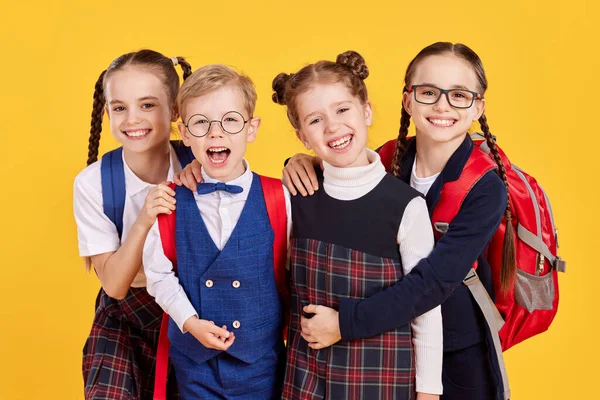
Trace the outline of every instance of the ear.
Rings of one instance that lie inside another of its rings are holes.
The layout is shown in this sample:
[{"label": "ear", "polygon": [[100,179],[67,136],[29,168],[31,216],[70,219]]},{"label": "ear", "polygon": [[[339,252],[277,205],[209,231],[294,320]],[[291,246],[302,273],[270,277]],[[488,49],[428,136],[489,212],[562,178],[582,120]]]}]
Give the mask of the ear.
[{"label": "ear", "polygon": [[405,91],[403,94],[403,106],[407,113],[412,116],[412,109],[411,109],[413,102],[414,99],[410,92]]},{"label": "ear", "polygon": [[261,118],[259,117],[254,117],[247,123],[249,124],[246,141],[249,143],[253,143],[256,139],[257,133],[261,123]]},{"label": "ear", "polygon": [[306,149],[310,150],[312,149],[310,144],[306,138],[306,137],[302,132],[301,130],[296,129],[295,132],[297,137],[304,145]]},{"label": "ear", "polygon": [[188,147],[192,146],[191,145],[191,138],[189,133],[184,123],[182,122],[177,122],[177,126],[180,133],[183,139],[184,144]]},{"label": "ear", "polygon": [[485,98],[483,98],[475,103],[476,114],[473,119],[473,121],[478,121],[479,119],[483,114],[485,110],[486,105],[486,101]]},{"label": "ear", "polygon": [[174,104],[172,109],[171,122],[177,122],[178,118],[179,120],[179,115],[177,110],[177,106],[178,105]]},{"label": "ear", "polygon": [[369,100],[364,106],[365,118],[365,122],[368,127],[370,127],[371,126],[373,122],[373,118],[372,105]]}]

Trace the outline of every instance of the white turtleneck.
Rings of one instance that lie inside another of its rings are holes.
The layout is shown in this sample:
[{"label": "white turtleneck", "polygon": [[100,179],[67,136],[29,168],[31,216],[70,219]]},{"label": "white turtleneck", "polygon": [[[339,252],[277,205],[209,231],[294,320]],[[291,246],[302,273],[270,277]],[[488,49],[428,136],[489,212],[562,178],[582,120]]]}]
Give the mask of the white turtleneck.
[{"label": "white turtleneck", "polygon": [[[443,342],[441,307],[440,306],[412,320],[413,341],[416,363],[416,392],[436,394],[442,394],[442,372]],[[415,197],[406,207],[399,229],[397,240],[405,276],[423,258],[428,256],[434,245],[434,238],[426,203],[422,197]],[[385,169],[377,153],[367,149],[369,165],[360,167],[342,168],[333,166],[324,161],[324,177],[323,188],[329,196],[339,200],[354,200],[365,195],[375,188],[386,175]]]}]

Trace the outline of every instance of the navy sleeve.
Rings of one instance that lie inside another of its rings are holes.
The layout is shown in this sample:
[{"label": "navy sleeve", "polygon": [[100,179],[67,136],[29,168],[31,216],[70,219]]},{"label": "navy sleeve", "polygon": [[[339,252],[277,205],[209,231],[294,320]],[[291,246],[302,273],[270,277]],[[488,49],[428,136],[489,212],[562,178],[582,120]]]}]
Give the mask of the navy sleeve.
[{"label": "navy sleeve", "polygon": [[475,261],[486,248],[501,222],[507,202],[507,194],[504,184],[495,171],[490,171],[478,182],[467,196],[458,214],[450,225],[447,233],[436,243],[436,247],[427,258],[422,259],[408,275],[390,287],[366,299],[340,299],[339,314],[340,331],[344,341],[353,340],[370,337],[405,325],[418,316],[430,310],[444,302],[462,282]]}]

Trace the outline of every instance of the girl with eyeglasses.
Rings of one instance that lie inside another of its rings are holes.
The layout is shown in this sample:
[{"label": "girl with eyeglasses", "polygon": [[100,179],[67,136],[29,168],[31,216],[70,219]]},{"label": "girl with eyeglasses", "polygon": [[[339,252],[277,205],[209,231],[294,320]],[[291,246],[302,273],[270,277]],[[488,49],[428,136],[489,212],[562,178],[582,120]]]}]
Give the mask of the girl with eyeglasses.
[{"label": "girl with eyeglasses", "polygon": [[[509,396],[508,385],[503,384],[501,367],[493,346],[491,336],[483,315],[463,281],[477,260],[479,278],[492,299],[494,294],[490,267],[485,257],[486,247],[497,230],[503,217],[510,222],[511,214],[505,171],[484,113],[486,105],[484,94],[488,85],[482,62],[475,52],[465,45],[440,42],[425,47],[410,63],[406,71],[400,130],[397,140],[379,148],[384,164],[394,175],[422,193],[425,197],[430,214],[435,210],[444,184],[459,179],[474,149],[474,144],[468,133],[474,121],[479,123],[487,145],[497,164],[497,170],[490,170],[472,187],[454,220],[446,226],[435,226],[443,234],[429,256],[425,258],[407,275],[388,289],[363,300],[343,298],[337,309],[340,316],[312,329],[316,331],[329,331],[338,328],[344,340],[356,340],[370,337],[406,324],[413,318],[441,304],[444,330],[443,391],[442,400],[458,400],[505,399]],[[292,194],[312,195],[319,187],[314,167],[320,165],[320,160],[306,155],[294,155],[284,170],[284,178]],[[512,225],[507,223],[503,261],[503,285],[514,277],[515,259]],[[416,136],[407,139],[411,118],[415,126]],[[314,334],[312,340],[319,341],[319,334]]]}]

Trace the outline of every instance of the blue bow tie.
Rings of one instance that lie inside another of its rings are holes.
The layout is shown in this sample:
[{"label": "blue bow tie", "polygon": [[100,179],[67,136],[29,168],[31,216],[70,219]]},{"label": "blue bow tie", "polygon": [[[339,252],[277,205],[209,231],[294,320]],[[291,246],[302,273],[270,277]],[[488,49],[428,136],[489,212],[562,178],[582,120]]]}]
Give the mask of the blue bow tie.
[{"label": "blue bow tie", "polygon": [[222,182],[216,183],[201,183],[197,185],[197,191],[198,195],[211,193],[219,190],[228,192],[229,193],[236,194],[240,193],[244,190],[241,186],[233,185],[228,185]]}]

